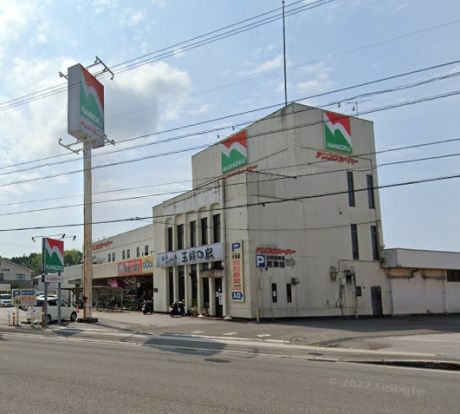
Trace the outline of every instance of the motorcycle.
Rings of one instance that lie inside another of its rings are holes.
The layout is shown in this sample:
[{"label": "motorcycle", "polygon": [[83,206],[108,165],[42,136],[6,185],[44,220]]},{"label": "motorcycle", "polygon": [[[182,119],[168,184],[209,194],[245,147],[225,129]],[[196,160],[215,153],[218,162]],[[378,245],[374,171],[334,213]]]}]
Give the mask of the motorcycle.
[{"label": "motorcycle", "polygon": [[148,313],[153,314],[153,302],[151,299],[147,299],[143,301],[142,307],[142,311],[144,315]]},{"label": "motorcycle", "polygon": [[169,310],[169,314],[171,317],[180,316],[186,316],[185,307],[183,300],[178,302],[174,302],[170,307]]}]

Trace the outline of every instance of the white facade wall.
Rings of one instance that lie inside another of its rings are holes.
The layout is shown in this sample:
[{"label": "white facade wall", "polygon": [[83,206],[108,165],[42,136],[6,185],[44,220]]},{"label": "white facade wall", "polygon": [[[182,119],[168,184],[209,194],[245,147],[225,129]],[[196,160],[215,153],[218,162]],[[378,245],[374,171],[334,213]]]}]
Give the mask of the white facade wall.
[{"label": "white facade wall", "polygon": [[460,312],[460,281],[448,281],[448,271],[460,271],[460,253],[396,248],[384,250],[384,266],[388,283],[391,287],[392,311],[394,315],[403,314],[455,313]]},{"label": "white facade wall", "polygon": [[[115,261],[119,261],[123,260],[132,259],[139,257],[151,255],[153,247],[153,225],[151,224],[138,228],[93,242],[93,261],[98,264],[112,262],[112,256],[114,253]],[[137,255],[137,250],[139,247],[139,255]],[[123,258],[123,250],[125,255]]]},{"label": "white facade wall", "polygon": [[[389,297],[384,275],[379,262],[373,258],[370,225],[376,225],[381,244],[381,228],[378,192],[374,190],[375,208],[369,208],[367,191],[355,191],[356,207],[349,207],[347,188],[347,171],[353,170],[355,190],[367,189],[366,175],[372,175],[374,186],[378,185],[376,172],[372,123],[351,117],[354,167],[345,162],[319,160],[318,153],[324,148],[321,110],[295,104],[287,107],[247,127],[249,168],[259,172],[244,171],[248,166],[241,167],[241,174],[228,174],[224,179],[214,184],[216,195],[210,190],[203,194],[197,194],[200,185],[215,177],[221,177],[220,146],[214,146],[195,155],[192,160],[194,190],[153,208],[154,221],[166,221],[173,226],[183,222],[184,212],[189,218],[201,209],[208,211],[214,202],[223,206],[221,223],[225,228],[225,242],[224,280],[227,293],[228,311],[232,317],[254,318],[258,317],[321,316],[343,314],[373,314],[371,287],[380,287],[383,312],[389,312]],[[231,299],[231,244],[243,240],[244,287],[246,300],[242,304]],[[281,268],[256,268],[257,248],[271,248],[295,250],[289,259],[292,265]],[[157,253],[165,250],[165,232],[166,224],[154,224],[154,249]],[[165,303],[161,297],[165,297],[166,269],[154,269],[156,275],[161,272],[163,281],[155,281],[159,298],[155,302],[159,310],[165,310]],[[350,223],[358,224],[359,260],[352,260]],[[344,286],[341,294],[340,280],[345,277],[345,270],[355,274]],[[287,302],[287,284],[293,280],[298,284],[292,284],[292,302]],[[272,283],[277,285],[277,302],[272,301]],[[339,278],[331,279],[331,266],[337,270]],[[356,297],[356,287],[361,288],[362,296]],[[316,197],[326,193],[337,193],[327,197]],[[301,199],[279,202],[301,196]]]}]

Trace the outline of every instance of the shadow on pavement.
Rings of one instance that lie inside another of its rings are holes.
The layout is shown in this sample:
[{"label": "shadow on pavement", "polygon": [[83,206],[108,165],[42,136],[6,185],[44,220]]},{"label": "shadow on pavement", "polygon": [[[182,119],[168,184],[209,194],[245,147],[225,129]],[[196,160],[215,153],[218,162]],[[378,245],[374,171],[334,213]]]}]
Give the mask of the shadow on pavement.
[{"label": "shadow on pavement", "polygon": [[170,335],[165,334],[153,337],[144,342],[142,346],[148,346],[169,352],[186,355],[207,356],[212,356],[221,353],[226,348],[226,344],[206,339],[200,340],[184,336],[171,337]]}]

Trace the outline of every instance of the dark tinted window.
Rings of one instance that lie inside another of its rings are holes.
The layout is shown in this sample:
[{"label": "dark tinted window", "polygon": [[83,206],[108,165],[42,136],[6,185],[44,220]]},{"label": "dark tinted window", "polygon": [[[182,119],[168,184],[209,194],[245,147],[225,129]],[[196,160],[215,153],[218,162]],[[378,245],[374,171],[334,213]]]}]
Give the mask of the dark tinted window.
[{"label": "dark tinted window", "polygon": [[358,260],[359,258],[358,233],[357,226],[356,224],[352,224],[350,225],[351,229],[351,233],[352,249],[352,256],[354,260]]},{"label": "dark tinted window", "polygon": [[208,225],[207,220],[207,218],[206,217],[201,219],[201,244],[204,245],[208,243],[207,230]]},{"label": "dark tinted window", "polygon": [[178,225],[177,226],[177,249],[179,249],[179,250],[184,248],[184,225],[182,224]]},{"label": "dark tinted window", "polygon": [[375,207],[374,191],[373,186],[373,179],[372,175],[367,175],[367,188],[368,198],[369,208],[374,209]]},{"label": "dark tinted window", "polygon": [[354,183],[353,172],[349,171],[347,173],[348,194],[348,198],[349,206],[354,207],[355,207],[355,200]]}]

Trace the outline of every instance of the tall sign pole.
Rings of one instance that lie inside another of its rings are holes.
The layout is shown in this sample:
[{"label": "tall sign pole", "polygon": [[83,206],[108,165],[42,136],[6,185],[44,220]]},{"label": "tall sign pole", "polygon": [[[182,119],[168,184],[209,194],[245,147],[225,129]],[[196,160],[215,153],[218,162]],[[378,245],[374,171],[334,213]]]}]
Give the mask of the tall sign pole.
[{"label": "tall sign pole", "polygon": [[[59,139],[59,144],[78,154],[83,148],[84,184],[84,227],[83,264],[83,318],[78,319],[78,322],[94,323],[98,320],[92,316],[92,187],[92,174],[91,155],[92,149],[102,147],[107,143],[114,145],[114,141],[108,140],[104,130],[104,85],[95,78],[99,75],[109,73],[114,77],[113,73],[97,56],[95,62],[86,68],[79,64],[69,67],[67,75],[60,73],[60,77],[65,77],[68,81],[68,133],[76,138],[76,142],[65,146]],[[89,69],[102,64],[103,68],[99,73],[94,74],[90,73]],[[73,145],[80,145],[80,149],[74,149]]]},{"label": "tall sign pole", "polygon": [[84,244],[83,249],[84,253],[83,276],[83,317],[85,320],[92,321],[92,247],[92,174],[91,151],[91,143],[86,139],[83,143],[84,173]]}]

